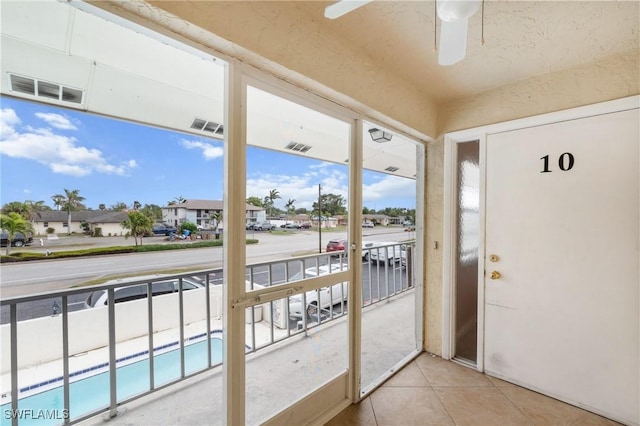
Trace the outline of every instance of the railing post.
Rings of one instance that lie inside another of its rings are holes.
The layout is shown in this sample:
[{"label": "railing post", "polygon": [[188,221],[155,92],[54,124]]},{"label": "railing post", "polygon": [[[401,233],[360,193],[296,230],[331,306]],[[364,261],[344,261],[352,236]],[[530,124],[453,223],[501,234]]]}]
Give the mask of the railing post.
[{"label": "railing post", "polygon": [[63,356],[63,412],[64,424],[69,424],[70,420],[70,382],[69,355],[69,333],[68,326],[69,328],[68,313],[68,295],[62,295],[62,334]]},{"label": "railing post", "polygon": [[154,367],[154,341],[153,336],[154,332],[153,317],[153,303],[152,282],[147,282],[147,297],[148,319],[148,340],[149,362],[149,385],[151,391],[155,388]]},{"label": "railing post", "polygon": [[184,342],[185,338],[184,331],[184,307],[183,288],[183,284],[182,277],[178,279],[179,319],[180,353],[180,358],[181,378],[185,378],[185,351]]},{"label": "railing post", "polygon": [[206,338],[207,346],[207,365],[210,369],[212,365],[211,356],[211,317],[210,294],[210,274],[206,273],[205,277],[205,281],[206,313],[206,320],[207,340]]},{"label": "railing post", "polygon": [[10,305],[10,319],[11,327],[10,331],[11,351],[11,392],[12,426],[18,426],[18,362],[17,356],[18,350],[17,345],[18,341],[17,336],[17,304],[14,303]]},{"label": "railing post", "polygon": [[109,348],[109,367],[110,389],[110,402],[109,417],[112,418],[117,416],[117,395],[116,360],[116,341],[115,318],[115,297],[113,288],[108,288],[108,326]]}]

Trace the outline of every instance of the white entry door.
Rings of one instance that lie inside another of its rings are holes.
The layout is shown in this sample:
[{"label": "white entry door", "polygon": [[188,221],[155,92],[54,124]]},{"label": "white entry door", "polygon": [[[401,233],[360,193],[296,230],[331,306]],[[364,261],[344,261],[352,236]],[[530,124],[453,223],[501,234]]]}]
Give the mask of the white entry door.
[{"label": "white entry door", "polygon": [[629,424],[639,423],[639,235],[639,110],[631,110],[495,134],[487,136],[485,271],[485,372]]}]

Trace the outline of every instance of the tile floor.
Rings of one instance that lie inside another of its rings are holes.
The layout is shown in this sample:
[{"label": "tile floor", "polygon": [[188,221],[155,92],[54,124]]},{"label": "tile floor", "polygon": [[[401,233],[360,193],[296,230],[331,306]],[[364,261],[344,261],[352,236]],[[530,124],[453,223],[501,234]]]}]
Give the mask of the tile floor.
[{"label": "tile floor", "polygon": [[619,425],[613,421],[537,393],[485,375],[466,367],[423,353],[360,403],[349,407],[329,422],[328,426],[367,425],[403,425],[479,425],[483,426],[522,425]]}]

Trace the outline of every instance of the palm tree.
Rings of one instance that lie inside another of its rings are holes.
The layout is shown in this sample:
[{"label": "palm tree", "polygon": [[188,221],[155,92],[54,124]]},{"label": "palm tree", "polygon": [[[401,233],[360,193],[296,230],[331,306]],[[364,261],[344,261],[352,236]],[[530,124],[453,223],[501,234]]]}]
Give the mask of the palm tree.
[{"label": "palm tree", "polygon": [[294,199],[289,199],[285,205],[285,209],[286,209],[288,215],[291,215],[295,210],[294,204],[296,200]]},{"label": "palm tree", "polygon": [[215,229],[218,230],[221,223],[223,219],[223,211],[215,211],[211,216],[215,221]]},{"label": "palm tree", "polygon": [[15,234],[19,232],[25,234],[25,235],[30,232],[33,233],[33,228],[31,223],[18,213],[14,212],[11,212],[7,214],[0,214],[0,229],[6,230],[8,234],[6,251],[6,255],[9,256],[12,242]]},{"label": "palm tree", "polygon": [[275,200],[281,198],[277,189],[272,189],[269,193],[270,194],[266,197],[269,201],[270,215],[270,217],[272,217],[272,213]]},{"label": "palm tree", "polygon": [[138,246],[138,236],[140,239],[140,245],[142,245],[142,240],[144,235],[152,232],[154,220],[153,218],[139,211],[134,210],[128,213],[128,218],[120,224],[122,227],[131,231],[125,235],[127,237],[131,235],[134,237],[135,245]]},{"label": "palm tree", "polygon": [[65,193],[64,195],[60,194],[57,194],[52,197],[54,204],[64,209],[68,214],[67,229],[68,227],[68,235],[72,234],[71,233],[71,212],[80,208],[84,207],[82,203],[85,199],[85,198],[79,195],[79,190],[72,190],[64,189]]},{"label": "palm tree", "polygon": [[13,212],[21,215],[24,219],[29,220],[31,219],[31,210],[29,204],[17,201],[13,201],[15,202],[10,202],[5,204],[2,208],[2,212],[6,214]]}]

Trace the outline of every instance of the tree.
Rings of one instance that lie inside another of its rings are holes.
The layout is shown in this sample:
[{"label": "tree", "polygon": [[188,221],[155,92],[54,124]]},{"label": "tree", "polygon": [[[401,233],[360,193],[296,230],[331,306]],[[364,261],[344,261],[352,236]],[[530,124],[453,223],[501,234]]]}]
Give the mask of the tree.
[{"label": "tree", "polygon": [[270,217],[274,216],[273,215],[273,208],[275,200],[281,198],[277,189],[272,189],[269,193],[269,195],[264,198],[269,200],[270,213]]},{"label": "tree", "polygon": [[133,203],[133,210],[139,210],[141,207],[142,206],[140,202],[136,200]]},{"label": "tree", "polygon": [[26,203],[15,201],[13,202],[10,202],[5,204],[2,208],[2,213],[7,214],[12,213],[16,213],[23,217],[26,221],[31,219],[31,211],[30,206]]},{"label": "tree", "polygon": [[126,229],[131,230],[124,237],[134,236],[135,245],[138,246],[138,238],[140,238],[140,245],[142,245],[142,240],[144,235],[153,232],[153,225],[154,221],[153,218],[139,211],[134,210],[128,213],[128,218],[121,223],[121,226]]},{"label": "tree", "polygon": [[71,233],[71,212],[85,207],[82,203],[85,199],[85,198],[79,195],[79,190],[72,190],[64,189],[65,194],[57,194],[51,197],[56,205],[68,212],[68,222],[67,220],[68,235],[72,234]]},{"label": "tree", "polygon": [[7,214],[0,214],[0,229],[6,230],[7,234],[8,234],[7,239],[6,256],[10,255],[10,249],[15,234],[19,232],[24,234],[33,233],[33,228],[31,223],[18,213],[14,212],[10,212]]},{"label": "tree", "polygon": [[57,211],[61,211],[60,210],[63,205],[65,198],[63,195],[58,194],[51,197],[53,201],[55,207]]},{"label": "tree", "polygon": [[285,208],[288,215],[292,215],[295,211],[295,207],[294,204],[296,200],[294,199],[289,199],[285,205]]},{"label": "tree", "polygon": [[[321,215],[326,214],[330,216],[341,215],[346,214],[346,207],[345,209],[346,200],[340,195],[333,194],[329,193],[330,194],[322,194],[320,199],[322,206],[322,210]],[[313,207],[313,211],[318,212],[318,202],[314,202]]]},{"label": "tree", "polygon": [[161,221],[162,219],[162,207],[159,206],[155,204],[146,204],[139,210],[142,212],[153,218],[157,222]]},{"label": "tree", "polygon": [[106,205],[102,203],[100,204],[99,204],[98,208],[101,212],[102,211],[106,210]]},{"label": "tree", "polygon": [[219,229],[220,226],[223,220],[223,211],[215,211],[211,216],[215,221],[215,229]]},{"label": "tree", "polygon": [[110,206],[110,210],[117,211],[123,211],[128,209],[127,204],[121,201],[119,201],[114,204]]},{"label": "tree", "polygon": [[247,204],[252,205],[258,207],[264,207],[263,204],[262,200],[258,197],[256,196],[252,196],[248,198],[247,197],[246,202]]}]

